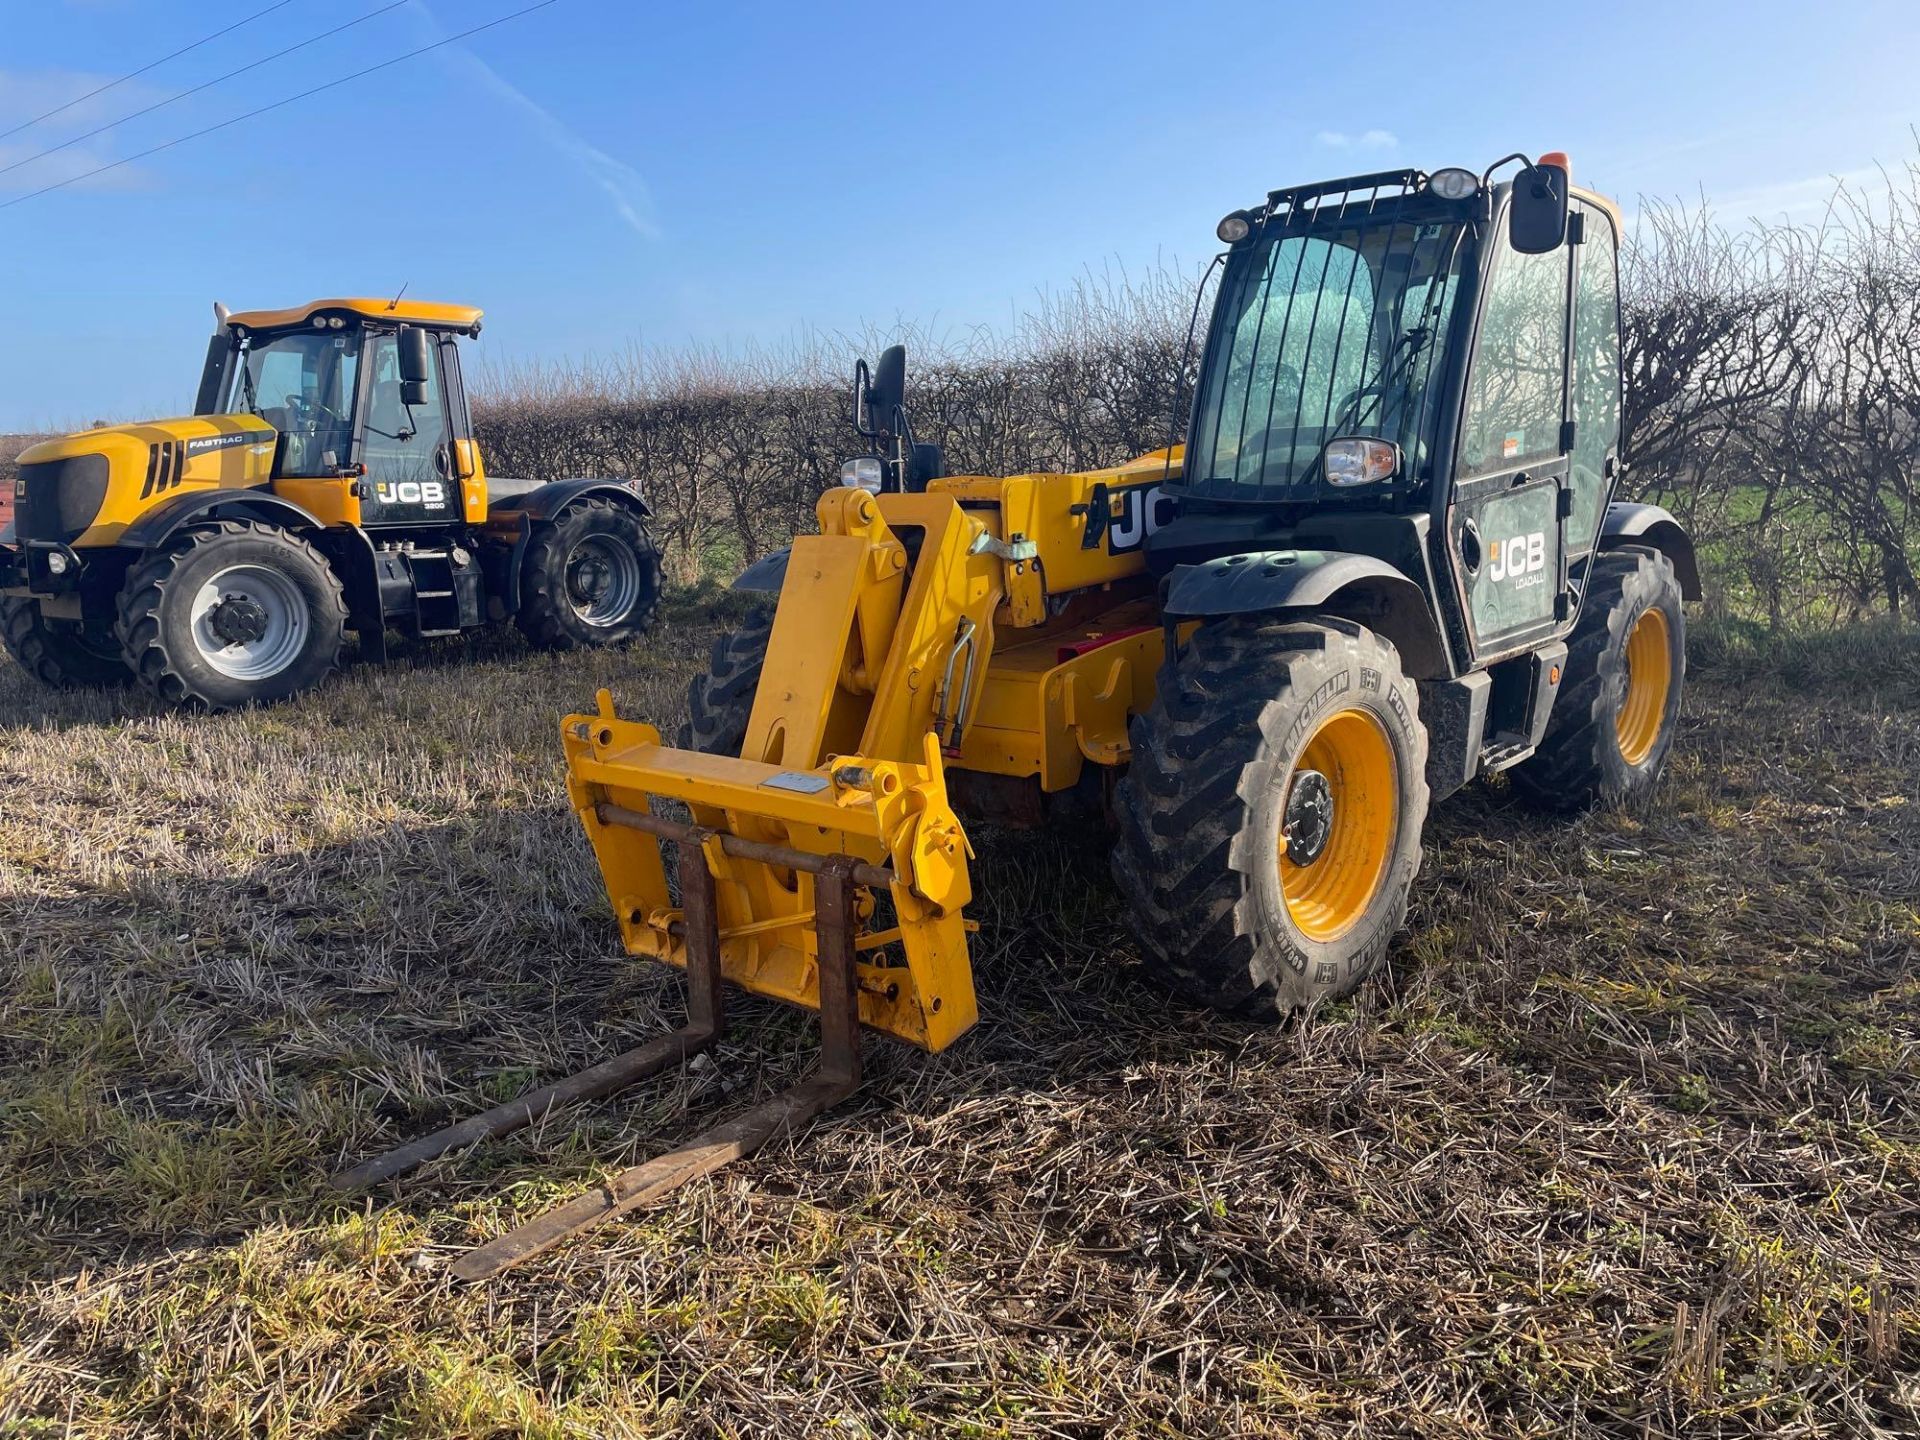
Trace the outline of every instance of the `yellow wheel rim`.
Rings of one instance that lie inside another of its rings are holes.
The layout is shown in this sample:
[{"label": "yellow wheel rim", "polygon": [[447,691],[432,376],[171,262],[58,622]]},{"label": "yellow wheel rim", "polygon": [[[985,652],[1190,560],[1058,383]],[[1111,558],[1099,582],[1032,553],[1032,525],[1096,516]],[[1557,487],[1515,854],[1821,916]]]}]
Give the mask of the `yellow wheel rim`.
[{"label": "yellow wheel rim", "polygon": [[1629,633],[1626,644],[1627,685],[1615,725],[1622,757],[1629,765],[1638,766],[1646,761],[1660,737],[1671,686],[1672,661],[1668,621],[1662,611],[1650,608],[1639,616]]},{"label": "yellow wheel rim", "polygon": [[[1399,791],[1396,757],[1383,723],[1369,711],[1357,708],[1340,711],[1321,722],[1296,761],[1283,802],[1278,864],[1281,891],[1294,925],[1310,940],[1323,943],[1336,939],[1357,924],[1366,913],[1386,875],[1397,830]],[[1291,853],[1286,815],[1297,788],[1304,781],[1318,793],[1322,776],[1331,812],[1321,843],[1297,861]]]}]

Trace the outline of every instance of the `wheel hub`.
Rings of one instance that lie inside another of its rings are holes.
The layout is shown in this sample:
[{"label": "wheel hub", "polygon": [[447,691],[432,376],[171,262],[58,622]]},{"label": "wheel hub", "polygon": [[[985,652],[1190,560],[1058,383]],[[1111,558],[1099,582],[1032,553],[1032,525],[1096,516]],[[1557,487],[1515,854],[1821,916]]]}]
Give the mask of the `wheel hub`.
[{"label": "wheel hub", "polygon": [[207,616],[207,622],[214,635],[227,645],[256,643],[264,638],[268,630],[269,618],[264,607],[252,598],[243,594],[234,594],[223,597]]},{"label": "wheel hub", "polygon": [[612,570],[607,560],[594,552],[575,559],[569,575],[569,591],[576,603],[582,606],[593,606],[606,595],[612,577]]},{"label": "wheel hub", "polygon": [[1333,828],[1334,804],[1331,787],[1325,775],[1316,770],[1304,769],[1295,773],[1284,814],[1287,857],[1295,866],[1310,866],[1324,851]]}]

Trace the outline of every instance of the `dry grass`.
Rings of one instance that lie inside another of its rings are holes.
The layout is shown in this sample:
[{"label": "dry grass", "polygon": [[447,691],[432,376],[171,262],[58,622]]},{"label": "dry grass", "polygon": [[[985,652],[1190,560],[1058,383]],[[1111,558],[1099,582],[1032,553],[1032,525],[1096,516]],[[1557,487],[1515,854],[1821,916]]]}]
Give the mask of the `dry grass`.
[{"label": "dry grass", "polygon": [[1554,825],[1481,788],[1437,810],[1413,921],[1388,978],[1351,1005],[1275,1031],[1168,1008],[1141,984],[1099,852],[1044,835],[982,837],[979,1031],[933,1060],[875,1041],[864,1096],[805,1136],[482,1290],[452,1288],[444,1258],[599,1173],[689,1134],[712,1108],[785,1083],[806,1063],[810,1027],[779,1007],[746,1002],[720,1063],[439,1165],[368,1204],[337,1201],[320,1184],[332,1164],[625,1046],[674,1018],[677,981],[618,955],[590,859],[558,797],[556,716],[610,682],[627,711],[676,718],[708,624],[683,608],[663,635],[630,656],[548,660],[504,641],[351,676],[304,703],[258,716],[181,720],[130,697],[47,697],[0,669],[0,1432],[27,1435],[1272,1434],[1851,1434],[1912,1431],[1920,1412],[1920,1126],[1916,1126],[1920,926],[1920,688],[1804,690],[1750,664],[1693,688],[1678,763],[1652,807]]}]

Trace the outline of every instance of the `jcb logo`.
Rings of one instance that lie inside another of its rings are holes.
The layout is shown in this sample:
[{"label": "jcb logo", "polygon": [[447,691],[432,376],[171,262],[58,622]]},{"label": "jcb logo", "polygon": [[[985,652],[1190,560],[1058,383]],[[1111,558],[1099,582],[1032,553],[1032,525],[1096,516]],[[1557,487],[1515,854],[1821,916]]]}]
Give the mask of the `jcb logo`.
[{"label": "jcb logo", "polygon": [[1517,578],[1543,570],[1546,565],[1546,545],[1544,532],[1534,532],[1492,543],[1489,558],[1488,577],[1495,582]]},{"label": "jcb logo", "polygon": [[1173,519],[1175,502],[1158,485],[1122,490],[1118,496],[1122,504],[1122,513],[1111,520],[1107,536],[1109,553],[1117,555],[1137,550],[1147,538]]},{"label": "jcb logo", "polygon": [[446,488],[442,482],[378,482],[375,486],[375,498],[382,504],[426,505],[432,507],[444,505],[446,497]]}]

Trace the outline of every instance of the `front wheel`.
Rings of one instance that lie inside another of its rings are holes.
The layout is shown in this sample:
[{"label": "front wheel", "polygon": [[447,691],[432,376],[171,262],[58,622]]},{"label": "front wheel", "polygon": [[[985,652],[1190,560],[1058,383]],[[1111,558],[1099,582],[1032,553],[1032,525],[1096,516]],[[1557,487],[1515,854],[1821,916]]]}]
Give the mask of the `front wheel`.
[{"label": "front wheel", "polygon": [[1674,740],[1685,672],[1685,623],[1682,592],[1670,560],[1654,551],[1629,549],[1596,556],[1590,566],[1587,591],[1569,647],[1565,680],[1556,699],[1545,737],[1535,754],[1509,771],[1517,791],[1540,807],[1558,811],[1577,810],[1602,801],[1624,801],[1648,792],[1658,779]]},{"label": "front wheel", "polygon": [[345,641],[346,608],[340,579],[310,542],[284,529],[255,522],[222,521],[193,527],[132,567],[120,596],[118,632],[125,661],[142,684],[168,703],[217,713],[285,699],[315,687],[339,664]]},{"label": "front wheel", "polygon": [[1114,854],[1115,882],[1131,906],[1148,968],[1177,992],[1224,1011],[1266,1019],[1348,994],[1376,969],[1404,919],[1428,805],[1426,733],[1418,718],[1417,695],[1390,643],[1361,627],[1330,617],[1302,623],[1248,616],[1203,624],[1178,662],[1163,669],[1155,703],[1132,725],[1132,762],[1115,795],[1121,830]]},{"label": "front wheel", "polygon": [[522,575],[523,592],[517,622],[529,640],[542,648],[556,650],[617,645],[641,635],[651,625],[659,600],[662,575],[658,553],[636,512],[603,499],[586,499],[569,506],[555,520],[535,524],[524,556]]}]

